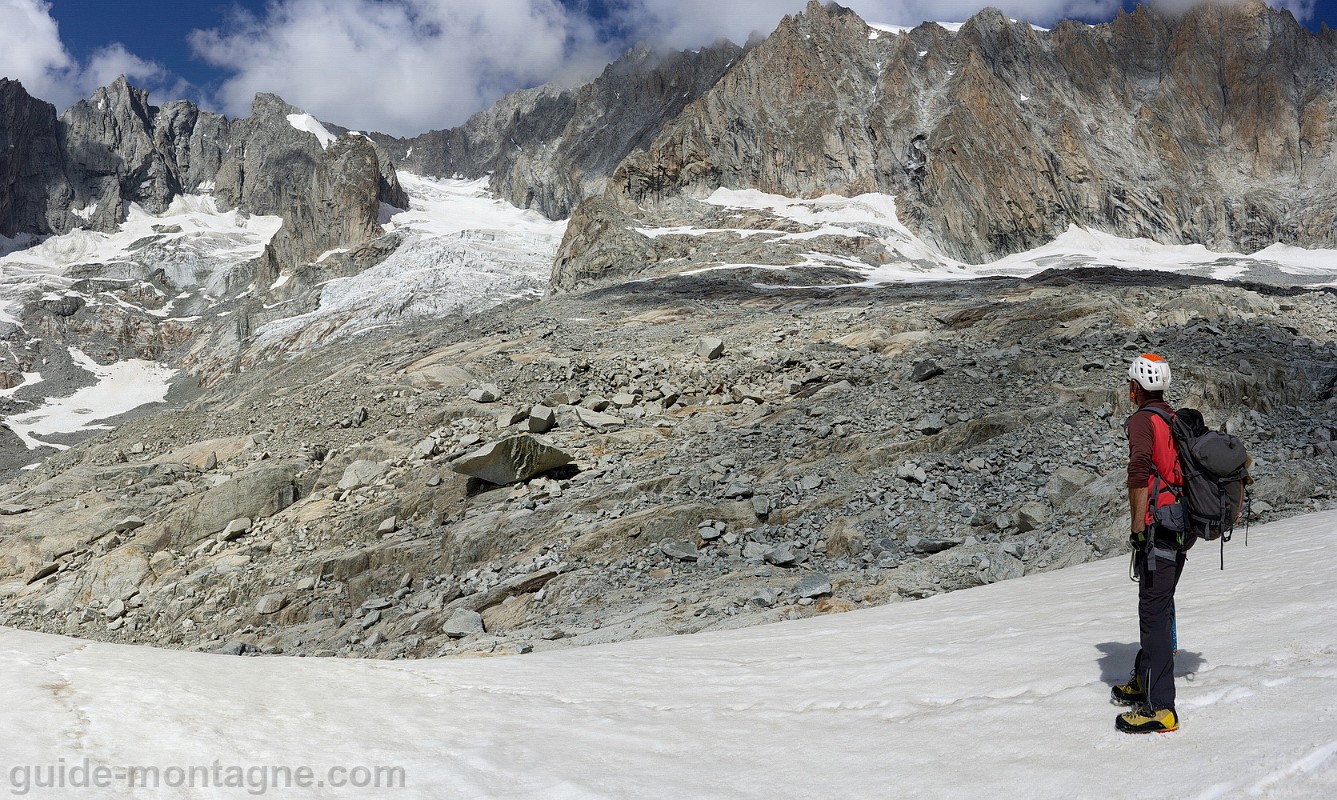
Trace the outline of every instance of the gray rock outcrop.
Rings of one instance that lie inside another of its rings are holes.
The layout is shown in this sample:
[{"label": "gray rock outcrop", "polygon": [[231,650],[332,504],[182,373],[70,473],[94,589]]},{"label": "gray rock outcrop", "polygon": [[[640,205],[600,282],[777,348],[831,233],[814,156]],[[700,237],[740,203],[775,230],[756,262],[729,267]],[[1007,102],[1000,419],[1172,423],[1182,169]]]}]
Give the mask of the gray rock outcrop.
[{"label": "gray rock outcrop", "polygon": [[21,234],[43,235],[64,230],[69,226],[69,209],[72,193],[64,174],[55,109],[52,105],[30,96],[19,82],[0,77],[0,236],[14,238]]},{"label": "gray rock outcrop", "polygon": [[60,116],[66,170],[74,193],[74,209],[83,209],[90,228],[110,231],[123,220],[125,202],[137,202],[154,214],[165,210],[176,195],[196,189],[200,183],[190,184],[191,177],[207,181],[221,160],[227,146],[228,123],[222,116],[200,112],[189,104],[177,102],[165,113],[149,104],[148,92],[131,87],[123,75],[107,87],[98,88],[90,98],[77,103]]},{"label": "gray rock outcrop", "polygon": [[123,221],[127,202],[137,203],[153,214],[164,211],[175,197],[209,186],[222,203],[248,213],[281,216],[285,223],[259,266],[260,278],[272,277],[285,265],[303,262],[337,246],[361,245],[380,235],[380,203],[405,209],[409,203],[385,151],[365,136],[346,134],[324,147],[314,134],[297,128],[288,117],[304,113],[270,94],[257,95],[250,117],[232,122],[180,100],[159,108],[150,104],[147,92],[134,88],[122,77],[65,111],[57,124],[52,107],[28,96],[17,82],[6,80],[0,86],[0,140],[7,144],[0,175],[0,235],[64,233],[77,226],[109,231]]}]

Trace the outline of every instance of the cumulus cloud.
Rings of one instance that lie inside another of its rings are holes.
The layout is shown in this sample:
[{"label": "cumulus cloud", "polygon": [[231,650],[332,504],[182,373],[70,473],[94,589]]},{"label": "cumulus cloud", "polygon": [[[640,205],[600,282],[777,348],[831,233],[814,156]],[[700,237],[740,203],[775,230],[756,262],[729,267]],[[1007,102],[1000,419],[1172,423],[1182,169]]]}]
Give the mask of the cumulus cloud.
[{"label": "cumulus cloud", "polygon": [[174,79],[169,71],[161,64],[141,58],[131,53],[120,43],[113,43],[94,52],[84,67],[80,70],[79,83],[85,95],[90,94],[93,89],[109,84],[122,74],[134,85],[140,87],[157,87],[173,83]]},{"label": "cumulus cloud", "polygon": [[68,92],[64,85],[75,66],[74,60],[61,42],[56,24],[49,13],[50,4],[39,0],[0,0],[0,70],[0,75],[21,81],[29,93],[54,103]]},{"label": "cumulus cloud", "polygon": [[190,42],[198,56],[232,74],[219,89],[218,102],[228,114],[245,115],[256,92],[272,92],[322,118],[345,126],[408,134],[454,125],[511,89],[542,83],[563,74],[592,72],[608,60],[608,47],[598,43],[594,25],[583,15],[571,12],[555,0],[366,0],[284,0],[269,4],[263,18],[241,12],[226,27],[194,32]]},{"label": "cumulus cloud", "polygon": [[161,64],[135,56],[119,43],[111,43],[97,50],[83,64],[74,58],[60,39],[57,22],[50,15],[50,3],[39,0],[0,0],[0,75],[21,81],[29,94],[52,103],[58,112],[89,96],[97,88],[108,84],[123,74],[136,86],[150,90],[156,96],[183,97],[188,89],[184,82],[175,78]]}]

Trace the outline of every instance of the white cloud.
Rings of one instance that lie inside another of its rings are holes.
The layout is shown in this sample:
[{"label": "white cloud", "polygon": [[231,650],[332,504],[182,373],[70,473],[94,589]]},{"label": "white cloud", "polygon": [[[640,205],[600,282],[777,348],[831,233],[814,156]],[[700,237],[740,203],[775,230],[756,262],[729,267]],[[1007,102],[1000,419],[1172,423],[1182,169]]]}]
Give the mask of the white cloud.
[{"label": "white cloud", "polygon": [[81,72],[79,83],[85,97],[97,88],[108,85],[123,74],[135,87],[157,87],[171,80],[171,75],[163,65],[143,59],[131,53],[120,43],[114,43],[95,52]]},{"label": "white cloud", "polygon": [[111,43],[94,52],[86,64],[80,64],[67,50],[60,38],[57,24],[50,14],[51,4],[42,0],[0,0],[0,75],[19,80],[29,94],[52,103],[59,113],[124,74],[136,87],[148,89],[157,99],[183,97],[187,88],[185,82],[173,78],[162,65],[136,56],[119,43]]},{"label": "white cloud", "polygon": [[572,70],[591,73],[607,62],[610,53],[596,42],[594,27],[584,16],[571,13],[554,0],[440,0],[280,0],[269,5],[263,18],[241,13],[225,27],[195,32],[190,41],[198,56],[232,74],[218,93],[219,104],[229,114],[246,115],[256,92],[271,92],[323,119],[347,126],[408,135],[455,125],[511,89],[535,85]]},{"label": "white cloud", "polygon": [[75,68],[74,60],[61,42],[56,24],[49,13],[50,4],[39,0],[0,0],[0,75],[20,81],[28,93],[55,103],[60,110],[68,104],[70,90],[67,85],[70,74]]}]

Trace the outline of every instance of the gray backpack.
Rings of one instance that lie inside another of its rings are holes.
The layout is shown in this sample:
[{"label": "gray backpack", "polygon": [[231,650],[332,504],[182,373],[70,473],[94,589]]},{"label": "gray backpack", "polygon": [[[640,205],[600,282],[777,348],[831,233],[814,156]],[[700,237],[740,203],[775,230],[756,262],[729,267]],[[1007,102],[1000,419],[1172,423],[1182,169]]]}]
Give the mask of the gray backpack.
[{"label": "gray backpack", "polygon": [[1201,413],[1197,409],[1181,408],[1172,415],[1158,408],[1146,408],[1167,421],[1179,457],[1183,483],[1179,488],[1167,483],[1167,489],[1179,499],[1177,503],[1156,510],[1158,525],[1179,535],[1181,548],[1186,549],[1196,539],[1229,541],[1235,525],[1247,503],[1247,486],[1251,481],[1248,473],[1249,457],[1241,440],[1236,436],[1207,428]]}]

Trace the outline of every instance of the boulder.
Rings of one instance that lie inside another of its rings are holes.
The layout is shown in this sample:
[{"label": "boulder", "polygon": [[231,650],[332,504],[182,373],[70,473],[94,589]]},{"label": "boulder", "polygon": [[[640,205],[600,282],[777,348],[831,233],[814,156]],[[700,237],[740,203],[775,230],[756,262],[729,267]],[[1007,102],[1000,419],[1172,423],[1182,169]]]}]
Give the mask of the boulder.
[{"label": "boulder", "polygon": [[941,432],[945,426],[943,415],[937,412],[933,412],[920,417],[914,424],[914,429],[925,435],[934,435]]},{"label": "boulder", "polygon": [[923,382],[945,374],[944,369],[935,361],[931,359],[915,362],[912,368],[910,379],[913,382]]},{"label": "boulder", "polygon": [[584,425],[600,432],[605,432],[625,427],[626,421],[620,417],[577,406],[574,411],[579,421]]},{"label": "boulder", "polygon": [[544,405],[538,405],[531,408],[528,417],[528,428],[531,433],[545,434],[556,427],[557,422],[555,409]]},{"label": "boulder", "polygon": [[778,591],[772,588],[759,588],[753,592],[749,602],[764,608],[769,608],[775,605],[778,600]]},{"label": "boulder", "polygon": [[256,608],[257,613],[264,615],[268,615],[276,613],[286,606],[287,602],[287,598],[281,593],[270,593],[261,597],[257,603]]},{"label": "boulder", "polygon": [[500,399],[501,395],[499,388],[494,385],[488,384],[468,391],[468,397],[472,400],[479,403],[493,403]]},{"label": "boulder", "polygon": [[385,466],[378,462],[366,460],[359,460],[353,462],[346,467],[342,477],[336,487],[341,490],[349,490],[372,483],[385,473]]},{"label": "boulder", "polygon": [[749,400],[757,404],[765,402],[764,392],[759,388],[755,386],[744,384],[737,384],[731,390],[731,396],[735,402],[741,402]]},{"label": "boulder", "polygon": [[105,609],[103,613],[105,618],[109,620],[114,620],[123,616],[126,611],[126,604],[122,599],[118,598],[111,601]]},{"label": "boulder", "polygon": [[857,557],[865,551],[865,542],[863,534],[858,528],[855,519],[848,517],[838,517],[829,524],[824,531],[827,542],[826,556],[833,559],[844,559]]},{"label": "boulder", "polygon": [[1024,566],[1023,561],[1000,549],[991,555],[983,567],[982,578],[987,584],[1024,576]]},{"label": "boulder", "polygon": [[1016,524],[1018,532],[1025,533],[1043,527],[1049,519],[1049,509],[1046,504],[1034,501],[1030,501],[1022,505],[1016,516]]},{"label": "boulder", "polygon": [[713,337],[704,337],[698,340],[694,352],[698,355],[706,359],[711,360],[720,358],[723,354],[724,350],[724,343],[721,339]]},{"label": "boulder", "polygon": [[292,504],[297,498],[296,476],[308,462],[295,460],[281,462],[265,461],[256,467],[179,504],[162,524],[175,545],[188,544],[223,531],[228,524],[240,517],[256,520],[267,518]]},{"label": "boulder", "polygon": [[469,635],[486,633],[482,615],[478,612],[466,609],[458,609],[447,619],[443,626],[442,631],[445,635],[451,638],[462,638]]},{"label": "boulder", "polygon": [[428,459],[437,454],[439,445],[438,439],[432,437],[426,437],[418,442],[414,447],[412,451],[414,456],[419,459]]},{"label": "boulder", "polygon": [[456,460],[450,466],[455,472],[498,485],[506,485],[519,482],[548,471],[571,463],[573,457],[557,448],[542,442],[534,436],[523,434],[488,444]]},{"label": "boulder", "polygon": [[250,531],[253,524],[251,519],[244,517],[239,517],[229,522],[222,531],[219,537],[222,541],[231,541],[241,537]]},{"label": "boulder", "polygon": [[770,545],[752,541],[749,541],[744,544],[742,554],[745,559],[752,560],[762,560],[767,558],[774,548]]},{"label": "boulder", "polygon": [[828,577],[821,573],[813,573],[801,579],[794,587],[792,594],[799,598],[814,598],[831,594],[833,587]]},{"label": "boulder", "polygon": [[695,562],[699,560],[701,555],[695,545],[690,542],[673,540],[667,540],[660,543],[660,549],[665,555],[680,561]]},{"label": "boulder", "polygon": [[914,552],[922,554],[931,554],[943,551],[957,546],[962,543],[955,540],[931,538],[915,536],[911,536],[907,538],[907,543]]},{"label": "boulder", "polygon": [[1070,497],[1080,489],[1097,480],[1098,476],[1087,470],[1073,466],[1067,466],[1056,469],[1045,486],[1045,494],[1054,503],[1060,503]]}]

